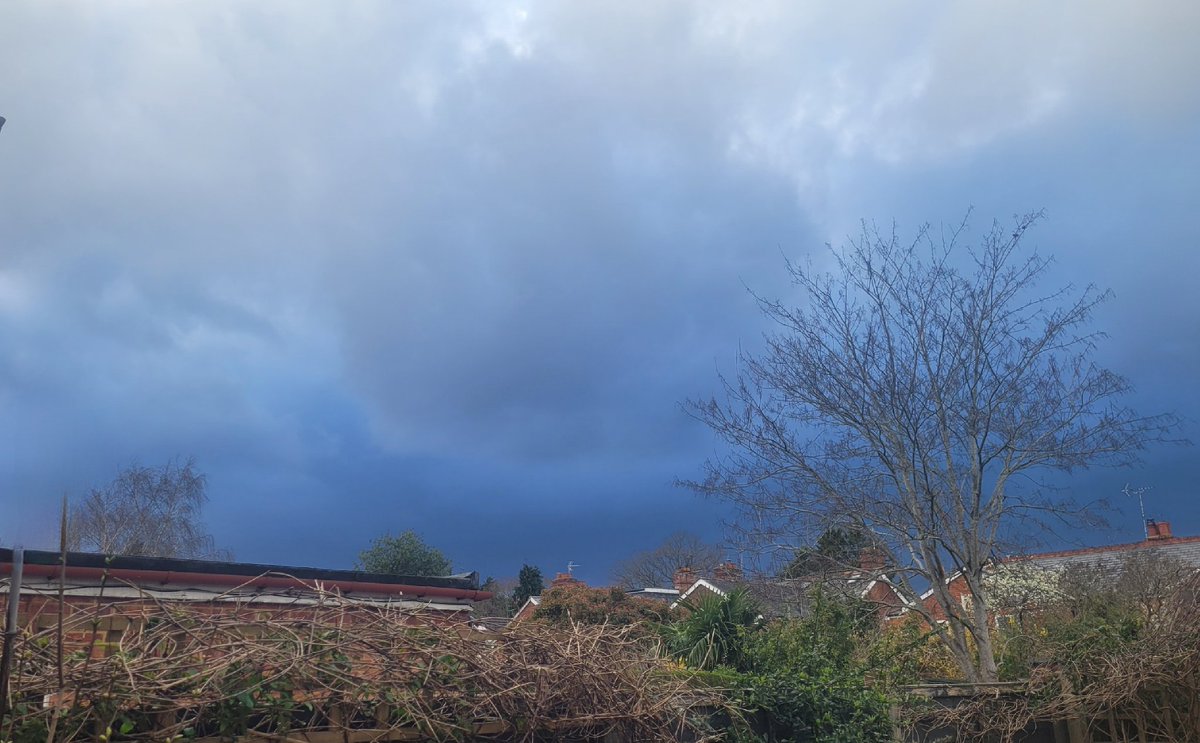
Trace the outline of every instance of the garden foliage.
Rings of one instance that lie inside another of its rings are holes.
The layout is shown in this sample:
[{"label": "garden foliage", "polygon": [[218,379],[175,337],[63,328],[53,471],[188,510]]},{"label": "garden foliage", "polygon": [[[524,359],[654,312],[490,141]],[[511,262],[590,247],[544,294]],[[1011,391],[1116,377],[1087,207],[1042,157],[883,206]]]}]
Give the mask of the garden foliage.
[{"label": "garden foliage", "polygon": [[668,605],[662,602],[632,597],[619,588],[606,589],[590,588],[583,585],[554,586],[543,593],[541,602],[534,614],[535,618],[552,625],[567,627],[574,624],[620,627],[631,626],[646,634],[654,634],[657,627],[670,621],[672,613]]},{"label": "garden foliage", "polygon": [[668,646],[681,661],[694,668],[711,670],[696,674],[696,682],[731,689],[734,703],[745,711],[745,717],[730,730],[730,740],[759,741],[827,741],[831,743],[871,743],[890,740],[891,728],[886,695],[866,686],[867,667],[861,648],[866,644],[868,631],[876,625],[865,604],[815,595],[812,613],[806,618],[763,622],[746,595],[737,592],[702,603],[695,612],[670,629]]}]

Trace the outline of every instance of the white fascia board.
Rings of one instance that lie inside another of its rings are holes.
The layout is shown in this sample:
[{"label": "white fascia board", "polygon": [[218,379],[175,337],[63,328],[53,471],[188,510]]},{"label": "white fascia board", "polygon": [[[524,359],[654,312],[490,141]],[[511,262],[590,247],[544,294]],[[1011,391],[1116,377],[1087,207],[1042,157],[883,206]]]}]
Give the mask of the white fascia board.
[{"label": "white fascia board", "polygon": [[513,616],[515,617],[520,615],[524,611],[526,607],[532,604],[535,608],[541,605],[541,595],[538,596],[529,596],[527,599]]},{"label": "white fascia board", "polygon": [[[953,581],[962,576],[962,570],[957,570],[946,578],[945,585],[949,586]],[[933,595],[934,591],[932,586],[921,594],[920,600],[924,601]]]},{"label": "white fascia board", "polygon": [[670,608],[675,609],[679,604],[683,602],[694,592],[696,588],[702,585],[706,587],[711,591],[721,597],[725,597],[727,593],[716,586],[703,579],[699,579],[689,587],[687,591],[671,604]]}]

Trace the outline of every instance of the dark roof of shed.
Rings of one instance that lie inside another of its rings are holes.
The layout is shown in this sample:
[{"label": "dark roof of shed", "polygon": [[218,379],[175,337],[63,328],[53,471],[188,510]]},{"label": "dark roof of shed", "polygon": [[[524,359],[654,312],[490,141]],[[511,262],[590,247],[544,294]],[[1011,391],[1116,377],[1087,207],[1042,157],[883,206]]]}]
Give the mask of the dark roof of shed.
[{"label": "dark roof of shed", "polygon": [[[66,556],[68,566],[99,568],[159,571],[176,573],[243,576],[250,578],[269,573],[283,574],[306,580],[355,582],[434,587],[465,590],[479,590],[478,574],[474,572],[445,576],[404,576],[358,571],[269,564],[174,558],[131,556],[110,556],[92,553],[68,552]],[[26,549],[24,553],[24,563],[35,565],[60,565],[60,552]],[[13,549],[0,548],[0,563],[12,563]]]}]

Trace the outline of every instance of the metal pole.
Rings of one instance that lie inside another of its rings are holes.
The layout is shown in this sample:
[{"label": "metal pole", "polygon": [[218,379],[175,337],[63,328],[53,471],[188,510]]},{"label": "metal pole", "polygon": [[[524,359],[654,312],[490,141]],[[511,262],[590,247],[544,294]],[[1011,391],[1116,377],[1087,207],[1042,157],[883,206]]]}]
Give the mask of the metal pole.
[{"label": "metal pole", "polygon": [[8,693],[14,643],[20,630],[18,623],[18,614],[23,568],[23,547],[16,547],[13,551],[12,570],[8,592],[7,617],[4,636],[3,653],[0,657],[0,725],[1,727],[8,711]]},{"label": "metal pole", "polygon": [[1130,485],[1127,483],[1122,491],[1125,495],[1130,496],[1136,495],[1138,497],[1142,524],[1145,538],[1149,540],[1148,523],[1146,516],[1144,506],[1144,494],[1151,487],[1144,487],[1131,490]]}]

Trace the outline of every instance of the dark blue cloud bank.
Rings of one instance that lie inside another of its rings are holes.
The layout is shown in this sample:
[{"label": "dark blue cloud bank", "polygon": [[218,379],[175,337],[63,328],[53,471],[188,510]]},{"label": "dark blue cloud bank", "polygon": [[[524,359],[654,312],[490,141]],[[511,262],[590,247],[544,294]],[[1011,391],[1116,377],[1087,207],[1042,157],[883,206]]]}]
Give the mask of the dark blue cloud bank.
[{"label": "dark blue cloud bank", "polygon": [[[976,228],[1035,207],[1048,211],[1030,242],[1057,257],[1058,279],[1114,289],[1096,324],[1110,333],[1101,358],[1136,382],[1138,407],[1179,412],[1192,439],[1200,412],[1200,258],[1194,225],[1200,191],[1200,50],[1190,38],[1200,19],[1195,3],[1009,3],[844,9],[795,3],[707,4],[583,3],[27,3],[0,8],[0,263],[0,540],[50,545],[59,499],[110,479],[123,464],[193,455],[210,477],[208,521],[217,538],[246,560],[343,566],[377,533],[414,527],[466,569],[507,576],[529,561],[552,571],[577,561],[585,578],[602,582],[614,561],[681,528],[718,537],[723,510],[671,485],[695,473],[716,442],[678,409],[680,399],[711,394],[741,345],[753,348],[764,328],[745,287],[773,296],[787,292],[780,254],[821,258],[824,242],[841,243],[864,216],[911,231],[922,221],[956,221],[973,204]],[[1077,495],[1116,497],[1126,481],[1151,486],[1150,509],[1185,533],[1200,533],[1194,449],[1154,447],[1139,471],[1085,471],[1069,481]],[[1137,510],[1120,501],[1113,532],[1094,539],[1136,538]]]}]

